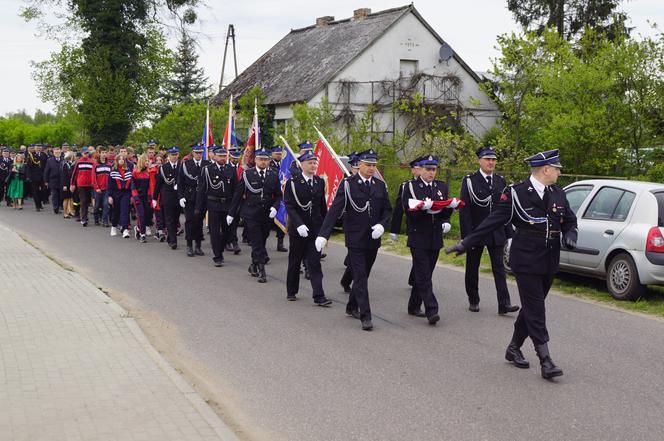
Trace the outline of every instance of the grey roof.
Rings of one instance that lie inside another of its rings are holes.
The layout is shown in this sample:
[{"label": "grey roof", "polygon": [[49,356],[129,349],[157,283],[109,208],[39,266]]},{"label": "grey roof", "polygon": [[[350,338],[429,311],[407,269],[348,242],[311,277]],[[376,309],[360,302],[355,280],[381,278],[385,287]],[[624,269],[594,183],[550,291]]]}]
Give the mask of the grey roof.
[{"label": "grey roof", "polygon": [[[244,71],[212,100],[213,104],[219,105],[232,94],[239,97],[256,85],[261,87],[266,98],[264,104],[280,104],[309,101],[324,85],[382,35],[401,18],[411,12],[434,34],[442,44],[443,41],[418,13],[412,4],[405,6],[373,13],[361,20],[345,19],[330,22],[327,26],[317,27],[315,25],[293,30]],[[454,58],[479,82],[479,78],[455,53]]]}]

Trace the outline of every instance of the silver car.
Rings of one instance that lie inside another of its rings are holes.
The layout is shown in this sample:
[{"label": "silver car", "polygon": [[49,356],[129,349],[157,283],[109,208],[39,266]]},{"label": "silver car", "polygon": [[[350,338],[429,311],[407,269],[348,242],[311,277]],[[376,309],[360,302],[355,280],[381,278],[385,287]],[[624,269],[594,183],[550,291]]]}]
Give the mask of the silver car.
[{"label": "silver car", "polygon": [[579,231],[577,250],[561,250],[560,265],[562,271],[588,275],[605,279],[609,293],[616,299],[636,300],[644,293],[646,284],[664,284],[664,185],[653,183],[623,180],[586,180],[576,182],[564,188],[572,210],[577,214]]}]

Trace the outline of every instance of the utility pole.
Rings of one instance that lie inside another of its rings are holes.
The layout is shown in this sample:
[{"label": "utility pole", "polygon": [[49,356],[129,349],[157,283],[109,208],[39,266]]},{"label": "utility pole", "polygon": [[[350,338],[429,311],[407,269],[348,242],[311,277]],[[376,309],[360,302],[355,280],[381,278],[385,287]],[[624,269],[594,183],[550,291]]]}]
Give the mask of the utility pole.
[{"label": "utility pole", "polygon": [[225,46],[222,64],[221,75],[219,86],[219,92],[224,88],[224,75],[226,63],[228,46],[231,39],[232,43],[232,47],[234,63],[235,77],[238,77],[237,58],[235,42],[235,33],[233,24],[229,24],[228,30],[226,36]]}]

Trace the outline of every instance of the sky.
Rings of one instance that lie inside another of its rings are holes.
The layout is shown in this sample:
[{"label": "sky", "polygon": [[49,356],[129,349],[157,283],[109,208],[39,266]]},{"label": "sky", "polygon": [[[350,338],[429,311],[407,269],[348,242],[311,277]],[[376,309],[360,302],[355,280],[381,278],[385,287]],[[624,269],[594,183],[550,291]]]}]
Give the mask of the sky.
[{"label": "sky", "polygon": [[[238,66],[239,73],[257,59],[292,29],[313,25],[317,17],[330,15],[338,19],[352,17],[354,9],[365,7],[377,11],[406,5],[408,0],[337,0],[333,1],[301,0],[243,0],[239,1],[207,0],[207,5],[198,8],[199,21],[194,27],[198,37],[199,64],[204,68],[211,84],[218,86],[220,77],[226,32],[229,24],[233,24],[235,29]],[[519,30],[503,0],[419,0],[414,2],[415,7],[444,40],[477,72],[490,69],[491,59],[499,55],[495,48],[497,35]],[[19,15],[23,0],[0,0],[0,59],[2,63],[0,70],[0,115],[23,109],[32,114],[37,109],[53,111],[53,104],[41,102],[31,75],[31,61],[42,61],[59,48],[57,43],[38,35],[37,25],[24,22]],[[649,27],[648,21],[664,26],[664,0],[626,0],[620,8],[630,16],[630,26],[635,27],[634,35],[653,36],[657,32]],[[226,66],[224,83],[228,84],[234,73],[229,46],[229,59]],[[169,37],[169,45],[174,49],[177,43],[177,35],[173,33]]]}]

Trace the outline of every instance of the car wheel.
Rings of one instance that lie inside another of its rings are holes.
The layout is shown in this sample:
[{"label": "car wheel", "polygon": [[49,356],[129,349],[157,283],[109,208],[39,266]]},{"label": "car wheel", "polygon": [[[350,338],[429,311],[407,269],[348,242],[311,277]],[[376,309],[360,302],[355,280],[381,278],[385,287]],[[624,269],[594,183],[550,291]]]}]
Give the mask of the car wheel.
[{"label": "car wheel", "polygon": [[612,259],[607,269],[606,278],[607,287],[609,292],[612,297],[618,300],[637,300],[642,296],[645,290],[645,286],[640,283],[637,269],[631,256],[625,253],[620,253]]}]

